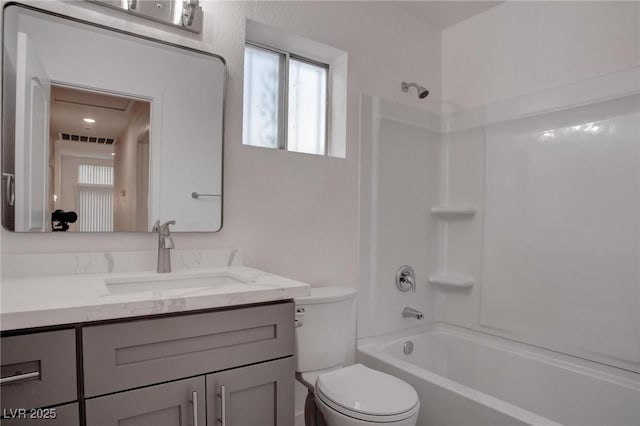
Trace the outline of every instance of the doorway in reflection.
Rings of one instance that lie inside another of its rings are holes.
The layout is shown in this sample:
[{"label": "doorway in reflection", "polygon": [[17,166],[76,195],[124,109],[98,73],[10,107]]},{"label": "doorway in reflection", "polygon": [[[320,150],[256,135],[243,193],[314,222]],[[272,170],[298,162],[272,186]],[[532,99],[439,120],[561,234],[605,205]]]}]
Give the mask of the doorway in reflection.
[{"label": "doorway in reflection", "polygon": [[[61,86],[52,85],[50,101],[50,141],[49,158],[50,178],[49,211],[75,212],[78,220],[67,224],[70,232],[148,231],[149,143],[150,103],[143,100]],[[52,221],[52,229],[62,226]],[[72,214],[57,217],[73,218]]]}]

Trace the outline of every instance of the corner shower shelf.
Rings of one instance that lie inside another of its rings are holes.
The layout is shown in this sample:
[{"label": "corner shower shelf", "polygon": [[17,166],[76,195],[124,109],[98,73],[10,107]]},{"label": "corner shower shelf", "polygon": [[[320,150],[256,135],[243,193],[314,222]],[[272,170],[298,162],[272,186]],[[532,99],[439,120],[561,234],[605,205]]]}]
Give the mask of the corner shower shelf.
[{"label": "corner shower shelf", "polygon": [[458,206],[442,205],[440,206],[436,206],[431,208],[431,213],[437,217],[442,220],[448,220],[463,219],[472,218],[476,213],[478,209],[474,206],[468,206],[462,205]]},{"label": "corner shower shelf", "polygon": [[433,275],[428,278],[428,282],[433,285],[444,287],[462,289],[467,288],[471,288],[474,284],[474,278],[462,275],[454,275],[442,274],[440,275]]}]

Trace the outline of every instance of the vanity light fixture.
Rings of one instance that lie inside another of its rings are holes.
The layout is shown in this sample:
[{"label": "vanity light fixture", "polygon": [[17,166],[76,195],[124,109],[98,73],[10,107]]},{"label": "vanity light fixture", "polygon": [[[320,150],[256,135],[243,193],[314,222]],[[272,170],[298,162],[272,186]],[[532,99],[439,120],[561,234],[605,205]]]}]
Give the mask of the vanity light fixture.
[{"label": "vanity light fixture", "polygon": [[203,18],[202,8],[200,5],[200,0],[123,0],[119,1],[109,0],[87,0],[94,3],[113,8],[144,18],[170,25],[186,30],[197,33],[202,32]]},{"label": "vanity light fixture", "polygon": [[86,117],[88,118],[83,118],[83,121],[87,123],[92,124],[96,122],[96,120],[92,118],[90,118]]}]

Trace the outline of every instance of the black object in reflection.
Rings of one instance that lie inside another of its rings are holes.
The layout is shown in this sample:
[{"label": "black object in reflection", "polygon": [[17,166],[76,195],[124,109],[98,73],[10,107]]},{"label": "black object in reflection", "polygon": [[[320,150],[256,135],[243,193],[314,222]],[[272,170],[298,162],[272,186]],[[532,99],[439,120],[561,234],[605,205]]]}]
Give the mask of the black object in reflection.
[{"label": "black object in reflection", "polygon": [[60,210],[56,210],[51,214],[52,230],[54,232],[66,232],[69,228],[69,223],[75,223],[77,220],[77,215],[74,211],[67,212]]}]

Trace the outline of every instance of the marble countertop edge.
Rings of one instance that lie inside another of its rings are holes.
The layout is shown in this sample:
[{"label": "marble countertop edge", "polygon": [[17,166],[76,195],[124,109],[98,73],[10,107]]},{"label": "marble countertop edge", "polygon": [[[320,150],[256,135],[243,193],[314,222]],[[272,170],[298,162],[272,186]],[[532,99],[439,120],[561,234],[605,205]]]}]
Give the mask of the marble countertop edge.
[{"label": "marble countertop edge", "polygon": [[[233,266],[184,269],[168,274],[157,274],[152,271],[139,271],[123,273],[19,277],[3,280],[0,289],[0,330],[4,331],[115,319],[237,306],[303,297],[310,294],[310,285],[249,267]],[[167,281],[207,279],[216,274],[221,277],[235,277],[243,281],[225,283],[215,286],[192,284],[185,287],[155,289],[153,285]],[[115,279],[117,285],[119,279],[125,279],[125,286],[131,286],[135,290],[113,291],[106,285]],[[150,290],[137,290],[135,279],[144,278],[143,284],[150,286]]]}]

